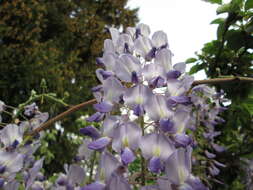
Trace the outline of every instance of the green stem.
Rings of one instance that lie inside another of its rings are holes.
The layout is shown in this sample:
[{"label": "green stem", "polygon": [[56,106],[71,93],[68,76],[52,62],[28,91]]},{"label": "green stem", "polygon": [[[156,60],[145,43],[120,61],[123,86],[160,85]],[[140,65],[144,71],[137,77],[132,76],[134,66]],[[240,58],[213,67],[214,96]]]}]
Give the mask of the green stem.
[{"label": "green stem", "polygon": [[13,114],[5,110],[2,111],[2,112],[7,114],[8,115],[13,116]]}]

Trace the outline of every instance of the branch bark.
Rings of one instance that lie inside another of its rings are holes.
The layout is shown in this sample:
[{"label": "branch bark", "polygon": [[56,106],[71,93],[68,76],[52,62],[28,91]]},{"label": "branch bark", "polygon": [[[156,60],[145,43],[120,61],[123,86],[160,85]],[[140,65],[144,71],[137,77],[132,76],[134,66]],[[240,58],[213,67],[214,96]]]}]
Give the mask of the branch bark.
[{"label": "branch bark", "polygon": [[234,82],[253,82],[253,78],[247,77],[229,77],[225,78],[219,78],[209,79],[201,80],[197,80],[193,82],[193,86],[203,84],[217,84],[221,83]]},{"label": "branch bark", "polygon": [[[90,100],[74,106],[64,112],[61,113],[55,117],[49,120],[36,129],[35,129],[32,133],[28,134],[32,136],[48,128],[54,123],[57,121],[61,120],[72,113],[77,111],[91,104],[92,104],[96,103],[96,99],[91,99],[93,100]],[[212,79],[198,80],[194,81],[192,85],[194,86],[202,84],[215,84],[233,82],[249,82],[249,83],[253,82],[253,78],[247,77],[229,77],[227,78],[216,78]]]}]

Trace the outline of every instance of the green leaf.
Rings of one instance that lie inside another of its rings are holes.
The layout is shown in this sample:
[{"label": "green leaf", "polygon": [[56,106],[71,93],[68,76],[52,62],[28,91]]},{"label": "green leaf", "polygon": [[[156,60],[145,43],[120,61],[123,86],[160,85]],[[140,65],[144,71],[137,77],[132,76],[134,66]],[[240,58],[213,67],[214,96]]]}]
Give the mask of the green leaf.
[{"label": "green leaf", "polygon": [[188,58],[185,62],[186,64],[191,63],[193,63],[197,61],[197,59],[195,58]]},{"label": "green leaf", "polygon": [[236,51],[238,50],[245,45],[244,36],[245,36],[243,32],[238,30],[229,30],[226,34],[226,38],[225,36],[227,43],[227,47],[231,49]]},{"label": "green leaf", "polygon": [[204,0],[207,2],[214,4],[222,4],[222,0]]},{"label": "green leaf", "polygon": [[247,0],[245,3],[245,9],[247,10],[253,8],[253,0]]},{"label": "green leaf", "polygon": [[201,64],[197,64],[192,67],[191,68],[189,72],[190,75],[194,74],[195,73],[196,73],[204,68],[204,64],[203,63]]},{"label": "green leaf", "polygon": [[229,2],[228,4],[224,4],[218,7],[216,11],[218,15],[219,14],[229,12],[230,12],[231,8],[231,4]]},{"label": "green leaf", "polygon": [[225,19],[223,18],[218,18],[214,20],[209,24],[219,24],[224,23]]}]

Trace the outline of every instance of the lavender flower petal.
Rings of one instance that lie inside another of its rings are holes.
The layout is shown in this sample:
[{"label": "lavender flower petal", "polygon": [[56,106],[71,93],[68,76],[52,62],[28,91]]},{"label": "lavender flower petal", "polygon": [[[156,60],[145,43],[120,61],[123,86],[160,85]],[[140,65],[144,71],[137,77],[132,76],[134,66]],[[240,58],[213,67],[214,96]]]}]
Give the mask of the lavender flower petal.
[{"label": "lavender flower petal", "polygon": [[84,128],[82,128],[79,130],[81,134],[88,136],[94,139],[96,139],[100,137],[100,133],[99,132],[95,127],[91,126],[87,126]]},{"label": "lavender flower petal", "polygon": [[104,102],[97,103],[92,106],[97,110],[97,111],[102,113],[106,113],[111,111],[113,107],[113,104],[109,102],[103,101]]},{"label": "lavender flower petal", "polygon": [[121,159],[124,165],[127,165],[135,160],[135,158],[136,158],[134,154],[131,150],[131,148],[130,150],[127,146],[126,149],[125,147],[121,154]]},{"label": "lavender flower petal", "polygon": [[104,148],[110,143],[111,139],[108,137],[102,137],[88,144],[88,148],[94,150],[100,150]]}]

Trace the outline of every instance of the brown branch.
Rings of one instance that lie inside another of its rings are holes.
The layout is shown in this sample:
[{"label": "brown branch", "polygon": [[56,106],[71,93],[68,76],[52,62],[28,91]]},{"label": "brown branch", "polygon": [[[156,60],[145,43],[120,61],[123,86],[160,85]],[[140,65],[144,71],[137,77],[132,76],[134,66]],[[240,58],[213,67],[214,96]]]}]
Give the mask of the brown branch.
[{"label": "brown branch", "polygon": [[[38,133],[43,130],[47,129],[51,125],[57,121],[58,121],[69,115],[74,112],[75,112],[88,105],[96,103],[96,99],[91,99],[93,100],[90,100],[74,106],[64,112],[49,120],[36,129],[31,133],[28,135],[34,135]],[[218,78],[202,80],[197,80],[193,82],[193,86],[201,84],[214,84],[232,82],[253,82],[253,78],[245,77],[230,77],[226,78]]]},{"label": "brown branch", "polygon": [[201,80],[197,80],[193,82],[193,86],[203,84],[217,84],[221,83],[234,82],[253,82],[253,78],[247,77],[230,77],[226,78],[219,78],[209,79]]},{"label": "brown branch", "polygon": [[88,105],[96,103],[96,99],[92,99],[92,100],[87,101],[80,104],[74,106],[64,112],[61,113],[55,117],[49,120],[43,124],[39,127],[34,130],[30,135],[34,135],[40,132],[41,131],[46,129],[51,125],[57,121],[58,121],[69,115],[74,112],[75,112]]}]

